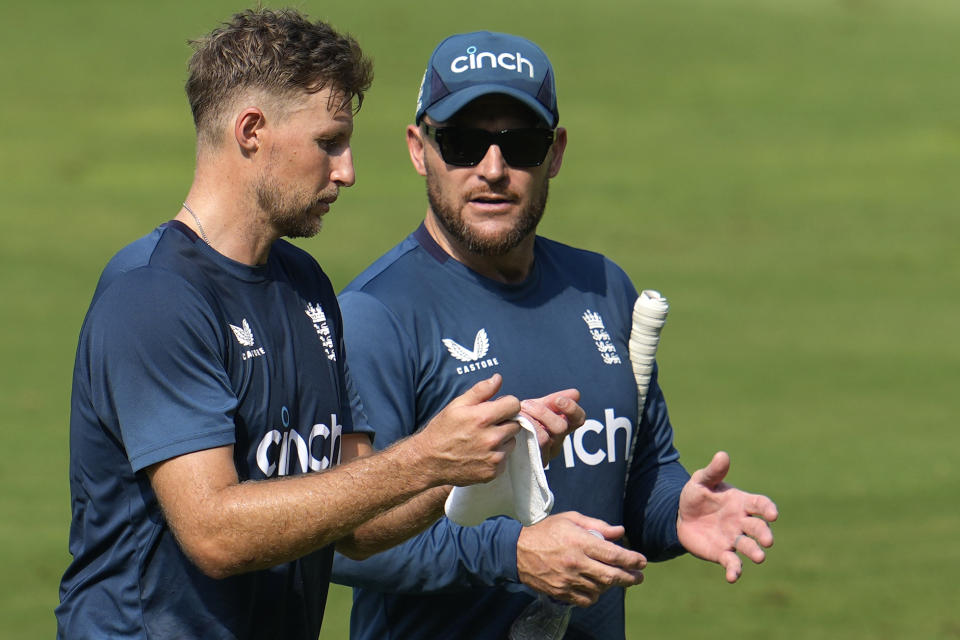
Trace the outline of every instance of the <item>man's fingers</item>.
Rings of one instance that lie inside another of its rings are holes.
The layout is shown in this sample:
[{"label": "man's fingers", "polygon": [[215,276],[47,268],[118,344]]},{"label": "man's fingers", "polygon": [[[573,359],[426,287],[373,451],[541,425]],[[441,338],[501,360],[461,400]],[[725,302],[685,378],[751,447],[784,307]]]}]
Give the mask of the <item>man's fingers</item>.
[{"label": "man's fingers", "polygon": [[515,419],[521,405],[516,397],[508,396],[491,399],[501,388],[502,376],[496,374],[487,379],[480,381],[450,403],[421,431],[411,437],[423,443],[430,458],[436,461],[434,467],[443,483],[464,486],[478,482],[490,481],[505,469],[505,461],[515,446],[515,437],[521,427]]},{"label": "man's fingers", "polygon": [[507,395],[484,403],[484,413],[487,417],[488,421],[493,424],[511,422],[519,428],[519,424],[515,419],[520,410],[520,401],[514,396]]},{"label": "man's fingers", "polygon": [[737,536],[734,545],[736,551],[748,558],[756,564],[762,563],[765,558],[765,553],[757,541],[750,537],[744,534]]},{"label": "man's fingers", "polygon": [[[626,569],[621,566],[610,564],[593,558],[590,550],[585,550],[587,557],[584,564],[578,569],[575,581],[568,585],[565,590],[568,595],[567,601],[580,606],[586,606],[595,602],[599,595],[613,587],[628,588],[642,583],[644,579],[641,569]],[[589,598],[589,602],[583,604],[579,601],[581,597]],[[603,545],[616,546],[606,542],[598,542]]]},{"label": "man's fingers", "polygon": [[762,546],[768,548],[772,546],[774,541],[774,537],[772,531],[765,521],[759,518],[746,518],[743,527],[744,533],[751,538],[756,540]]},{"label": "man's fingers", "polygon": [[600,520],[573,511],[552,515],[537,524],[522,529],[517,545],[517,560],[518,574],[523,583],[551,596],[582,607],[592,604],[602,593],[615,586],[627,588],[643,582],[642,568],[646,565],[646,559],[640,554],[603,539],[605,535],[615,539],[623,536],[623,527],[614,527]]},{"label": "man's fingers", "polygon": [[601,573],[600,584],[607,586],[614,584],[622,586],[631,586],[642,581],[641,570],[646,567],[647,561],[644,555],[615,544],[607,540],[616,540],[622,537],[624,531],[622,526],[611,526],[603,521],[574,512],[569,512],[568,516],[584,529],[585,534],[594,537],[592,541],[585,539],[582,545],[586,556],[603,564],[606,570]]},{"label": "man's fingers", "polygon": [[614,587],[618,587],[627,588],[641,584],[644,580],[644,576],[641,570],[628,571],[614,567],[604,565],[603,569],[597,572],[597,575],[587,575],[595,584],[598,589],[604,591],[609,588]]},{"label": "man's fingers", "polygon": [[489,400],[500,390],[503,380],[501,374],[495,374],[489,378],[478,382],[460,396],[452,401],[448,406],[461,404],[470,405],[480,404]]},{"label": "man's fingers", "polygon": [[625,528],[620,525],[611,525],[602,520],[584,515],[578,512],[571,511],[558,514],[573,522],[587,532],[591,531],[597,531],[606,540],[612,541],[621,539],[625,533]]},{"label": "man's fingers", "polygon": [[516,446],[516,435],[520,429],[519,423],[515,422],[510,422],[497,425],[491,428],[499,432],[500,442],[496,449],[508,455],[513,451]]},{"label": "man's fingers", "polygon": [[749,502],[747,508],[749,514],[763,518],[766,522],[773,522],[777,520],[779,514],[777,506],[771,499],[766,496],[757,494],[752,494]]},{"label": "man's fingers", "polygon": [[725,452],[721,451],[716,453],[709,464],[704,468],[696,472],[698,482],[703,485],[709,487],[714,487],[720,484],[726,476],[730,467],[730,460],[729,455]]},{"label": "man's fingers", "polygon": [[601,594],[593,590],[572,589],[558,597],[563,601],[579,607],[588,607],[596,603]]},{"label": "man's fingers", "polygon": [[565,418],[567,431],[572,431],[582,426],[586,419],[586,414],[582,407],[578,404],[581,396],[579,390],[572,388],[553,393],[543,398],[546,405],[550,410],[561,415]]},{"label": "man's fingers", "polygon": [[[585,551],[589,557],[613,568],[618,568],[625,573],[641,572],[647,565],[647,559],[640,553],[623,548],[611,542],[602,541],[598,539],[596,543],[586,547]],[[634,581],[629,584],[636,584]]]},{"label": "man's fingers", "polygon": [[597,565],[596,570],[583,573],[584,586],[573,589],[582,593],[594,595],[594,600],[609,589],[614,587],[627,588],[641,584],[644,578],[642,571],[628,572],[603,565]]},{"label": "man's fingers", "polygon": [[545,440],[562,435],[567,431],[567,421],[565,417],[557,414],[546,406],[544,402],[538,399],[528,400],[521,401],[521,410],[531,421],[535,426],[539,427],[538,431],[545,431],[544,438]]},{"label": "man's fingers", "polygon": [[575,395],[560,395],[552,403],[556,410],[560,412],[566,419],[568,431],[572,431],[583,425],[586,419],[586,415],[585,411],[579,404],[579,391],[573,389],[569,391],[575,392]]},{"label": "man's fingers", "polygon": [[571,400],[574,402],[579,402],[581,394],[577,388],[569,388],[549,394],[541,399],[549,405],[553,405],[558,409],[562,408],[556,403],[566,403],[566,400]]},{"label": "man's fingers", "polygon": [[546,430],[551,437],[566,435],[583,425],[586,417],[585,412],[576,401],[575,397],[580,395],[576,390],[568,390],[544,398],[526,399],[521,404],[521,410]]},{"label": "man's fingers", "polygon": [[718,560],[719,564],[725,568],[725,576],[728,583],[735,583],[740,577],[742,570],[742,562],[735,552],[731,551],[725,551],[720,556]]},{"label": "man's fingers", "polygon": [[642,570],[646,565],[646,558],[641,554],[618,546],[603,539],[599,532],[591,529],[586,532],[597,538],[597,542],[585,547],[584,551],[587,556],[597,562],[591,565],[590,570],[584,573],[584,577],[590,580],[593,584],[593,591],[600,593],[614,586],[626,588],[640,584],[644,579]]},{"label": "man's fingers", "polygon": [[[553,411],[565,415],[568,419],[573,418],[577,418],[581,413],[585,418],[585,413],[578,405],[581,395],[578,389],[572,388],[552,393],[542,399],[547,406]],[[581,419],[580,424],[583,424]]]}]

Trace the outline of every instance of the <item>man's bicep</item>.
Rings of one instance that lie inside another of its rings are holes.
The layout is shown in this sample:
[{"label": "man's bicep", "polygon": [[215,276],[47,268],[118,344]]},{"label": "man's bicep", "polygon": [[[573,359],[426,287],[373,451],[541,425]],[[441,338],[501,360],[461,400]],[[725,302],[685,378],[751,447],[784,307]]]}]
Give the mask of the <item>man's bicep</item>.
[{"label": "man's bicep", "polygon": [[190,452],[234,443],[233,415],[238,403],[218,350],[221,337],[205,303],[179,280],[168,274],[147,270],[139,270],[126,276],[105,293],[91,312],[84,330],[86,348],[81,353],[87,362],[93,406],[99,417],[122,441],[134,471]]}]

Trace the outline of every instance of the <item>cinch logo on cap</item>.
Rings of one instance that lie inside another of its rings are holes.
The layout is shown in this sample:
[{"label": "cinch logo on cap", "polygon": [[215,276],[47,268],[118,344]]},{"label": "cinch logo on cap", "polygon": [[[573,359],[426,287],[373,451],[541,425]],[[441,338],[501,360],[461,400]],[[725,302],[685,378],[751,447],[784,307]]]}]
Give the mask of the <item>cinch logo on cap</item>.
[{"label": "cinch logo on cap", "polygon": [[471,46],[466,49],[466,55],[454,58],[450,65],[450,70],[455,73],[462,73],[469,70],[482,69],[484,65],[484,61],[488,59],[490,68],[501,68],[523,74],[525,67],[529,72],[529,77],[534,78],[535,70],[532,62],[522,56],[520,52],[513,53],[507,52],[497,54],[487,51],[477,53],[477,46]]},{"label": "cinch logo on cap", "polygon": [[480,31],[449,36],[435,48],[429,59],[418,93],[415,121],[418,125],[426,114],[439,123],[446,122],[473,100],[488,94],[503,94],[526,105],[549,127],[555,127],[558,120],[557,102],[554,75],[549,59],[536,44],[524,38],[496,32]]}]

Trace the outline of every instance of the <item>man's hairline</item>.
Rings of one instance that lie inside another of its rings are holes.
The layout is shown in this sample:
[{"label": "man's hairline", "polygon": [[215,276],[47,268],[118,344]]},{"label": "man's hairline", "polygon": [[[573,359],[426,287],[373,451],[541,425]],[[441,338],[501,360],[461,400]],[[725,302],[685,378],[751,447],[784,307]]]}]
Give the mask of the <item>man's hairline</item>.
[{"label": "man's hairline", "polygon": [[[229,133],[237,115],[242,111],[249,108],[257,108],[278,122],[282,122],[295,113],[307,108],[306,101],[315,94],[329,90],[331,103],[335,103],[334,99],[339,95],[342,99],[336,112],[347,111],[354,111],[352,105],[357,94],[347,95],[346,91],[330,82],[325,82],[315,90],[302,87],[295,87],[288,90],[279,90],[253,85],[238,87],[233,91],[235,96],[225,100],[226,106],[222,110],[220,126],[214,128],[219,132],[214,135],[197,131],[197,146],[207,151],[216,151],[229,137]],[[290,108],[283,106],[296,100],[297,104]]]}]

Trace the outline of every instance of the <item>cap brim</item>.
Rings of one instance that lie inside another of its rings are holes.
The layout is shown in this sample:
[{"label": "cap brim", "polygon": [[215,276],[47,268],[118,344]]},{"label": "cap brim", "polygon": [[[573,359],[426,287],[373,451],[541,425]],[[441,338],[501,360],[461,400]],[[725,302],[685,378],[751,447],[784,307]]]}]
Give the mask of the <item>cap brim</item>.
[{"label": "cap brim", "polygon": [[423,113],[430,116],[436,123],[442,123],[448,120],[469,103],[482,96],[492,94],[503,94],[514,98],[532,109],[551,128],[556,125],[554,115],[538,101],[526,92],[498,84],[479,84],[461,90],[448,95],[426,108]]}]

